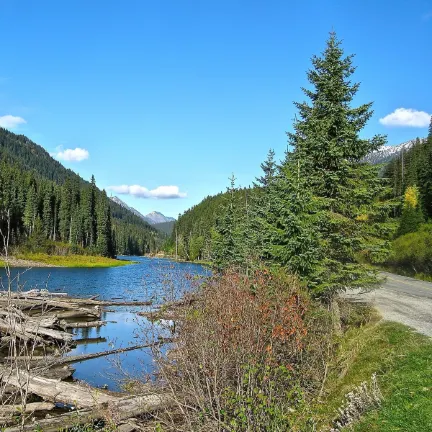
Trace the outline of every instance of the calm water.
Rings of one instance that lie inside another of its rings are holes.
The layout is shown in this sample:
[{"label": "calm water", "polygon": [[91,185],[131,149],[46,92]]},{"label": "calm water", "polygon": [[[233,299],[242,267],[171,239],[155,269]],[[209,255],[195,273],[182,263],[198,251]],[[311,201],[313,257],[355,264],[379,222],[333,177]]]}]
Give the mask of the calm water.
[{"label": "calm water", "polygon": [[[20,275],[14,283],[20,285],[21,289],[46,288],[50,291],[65,292],[72,296],[81,297],[100,295],[100,299],[119,299],[117,301],[152,300],[155,305],[180,295],[191,288],[191,276],[205,276],[209,274],[208,270],[200,265],[185,263],[176,263],[169,260],[138,257],[120,257],[135,260],[137,264],[114,268],[100,269],[36,268],[25,272],[21,269],[13,269],[13,276]],[[156,333],[163,335],[168,330],[152,326],[145,318],[137,317],[132,311],[138,309],[143,311],[144,307],[115,307],[104,313],[101,319],[115,322],[99,328],[75,329],[78,346],[67,355],[90,353],[145,343],[149,340],[154,340]],[[152,360],[149,350],[144,349],[90,360],[72,365],[75,369],[74,378],[86,381],[95,386],[107,386],[112,390],[119,390],[122,380],[129,378],[142,378],[153,369]],[[90,338],[92,343],[83,343]],[[4,277],[4,273],[0,273],[0,277]]]}]

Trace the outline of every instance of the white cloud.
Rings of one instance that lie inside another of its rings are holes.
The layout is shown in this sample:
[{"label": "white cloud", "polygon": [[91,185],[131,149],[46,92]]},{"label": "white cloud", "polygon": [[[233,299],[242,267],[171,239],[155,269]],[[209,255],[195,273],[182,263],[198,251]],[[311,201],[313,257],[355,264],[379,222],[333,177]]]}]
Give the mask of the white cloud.
[{"label": "white cloud", "polygon": [[108,189],[116,193],[126,195],[130,195],[138,198],[149,199],[147,198],[164,199],[168,199],[185,198],[187,194],[179,191],[179,186],[160,186],[154,189],[150,190],[145,187],[138,185],[120,185],[118,186],[109,186]]},{"label": "white cloud", "polygon": [[423,19],[424,21],[428,21],[432,19],[432,11],[428,12],[423,15]]},{"label": "white cloud", "polygon": [[0,127],[2,127],[8,129],[14,129],[21,124],[25,124],[27,122],[21,117],[9,115],[3,115],[5,116],[0,116]]},{"label": "white cloud", "polygon": [[424,111],[419,111],[414,109],[398,108],[395,111],[380,119],[380,123],[386,126],[413,127],[427,127],[430,122],[432,114],[430,114]]},{"label": "white cloud", "polygon": [[89,154],[88,150],[84,149],[78,147],[74,149],[66,149],[64,150],[60,147],[56,153],[50,154],[53,156],[61,160],[68,161],[75,161],[77,162],[85,160],[89,158]]}]

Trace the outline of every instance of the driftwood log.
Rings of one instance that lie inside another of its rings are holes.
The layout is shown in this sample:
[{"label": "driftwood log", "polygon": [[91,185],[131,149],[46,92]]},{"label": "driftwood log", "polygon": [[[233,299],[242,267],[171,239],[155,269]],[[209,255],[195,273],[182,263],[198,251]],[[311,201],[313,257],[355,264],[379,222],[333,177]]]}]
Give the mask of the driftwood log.
[{"label": "driftwood log", "polygon": [[50,402],[35,402],[31,403],[27,403],[25,406],[21,405],[0,405],[0,416],[5,416],[9,414],[13,414],[28,413],[32,413],[38,411],[47,411],[51,410],[55,408],[55,404]]},{"label": "driftwood log", "polygon": [[11,368],[0,366],[0,376],[3,383],[9,384],[19,388],[27,388],[30,393],[36,394],[45,400],[53,402],[60,402],[73,405],[79,408],[92,407],[99,404],[117,401],[118,397],[113,396],[103,392],[101,390],[73,383],[68,383],[36,375],[34,372],[21,369]]},{"label": "driftwood log", "polygon": [[117,422],[121,422],[133,417],[143,416],[142,415],[173,406],[174,402],[168,394],[154,394],[152,395],[145,395],[126,398],[119,398],[115,401],[100,405],[90,409],[79,410],[51,418],[39,420],[23,426],[6,428],[8,432],[34,431],[36,426],[40,428],[45,432],[56,432],[60,429],[92,423],[92,421],[109,417],[111,413],[115,413],[115,418]]}]

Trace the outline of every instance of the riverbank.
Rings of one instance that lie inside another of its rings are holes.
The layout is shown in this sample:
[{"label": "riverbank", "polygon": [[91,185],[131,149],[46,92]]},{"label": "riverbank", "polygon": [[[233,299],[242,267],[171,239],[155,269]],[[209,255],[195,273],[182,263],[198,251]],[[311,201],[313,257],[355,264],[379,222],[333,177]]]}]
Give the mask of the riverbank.
[{"label": "riverbank", "polygon": [[[19,254],[12,257],[8,257],[7,261],[10,267],[30,268],[41,267],[59,267],[82,268],[103,268],[125,266],[136,262],[131,261],[115,259],[98,256],[82,255],[68,255],[64,256],[54,255],[50,255],[42,253],[29,253],[27,254]],[[0,266],[5,266],[5,258],[0,256]]]},{"label": "riverbank", "polygon": [[312,409],[315,413],[317,430],[325,430],[334,420],[340,408],[346,406],[346,395],[361,386],[365,382],[370,383],[371,377],[375,373],[382,398],[381,406],[366,410],[351,427],[354,432],[388,432],[398,430],[409,432],[432,430],[432,366],[430,361],[432,354],[432,344],[430,339],[401,324],[376,319],[371,322],[358,328],[352,327],[340,339],[338,351],[332,363],[322,392],[323,396]]},{"label": "riverbank", "polygon": [[147,254],[143,256],[150,258],[165,259],[177,262],[182,263],[196,264],[208,267],[211,267],[215,265],[212,261],[200,260],[189,260],[178,258],[177,258],[173,255],[171,255],[163,253],[159,253],[155,254]]}]

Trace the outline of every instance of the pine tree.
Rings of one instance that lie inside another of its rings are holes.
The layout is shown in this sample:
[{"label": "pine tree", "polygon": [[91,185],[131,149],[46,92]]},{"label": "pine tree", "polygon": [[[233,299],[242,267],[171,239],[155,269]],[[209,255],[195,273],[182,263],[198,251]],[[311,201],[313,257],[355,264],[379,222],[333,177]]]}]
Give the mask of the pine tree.
[{"label": "pine tree", "polygon": [[50,186],[45,192],[43,203],[43,213],[42,217],[44,234],[47,239],[51,239],[53,236],[53,226],[54,224],[53,205],[52,189]]},{"label": "pine tree", "polygon": [[273,149],[270,149],[268,153],[266,161],[261,164],[260,166],[263,173],[261,177],[256,178],[257,183],[253,183],[255,187],[260,187],[265,188],[270,185],[270,184],[274,179],[276,175],[277,171],[277,165],[275,161],[275,153]]},{"label": "pine tree", "polygon": [[417,231],[422,223],[424,222],[424,218],[419,200],[420,196],[418,188],[415,186],[409,186],[406,190],[404,198],[403,210],[397,235],[400,236],[408,233]]},{"label": "pine tree", "polygon": [[113,241],[112,234],[111,213],[107,196],[104,190],[103,193],[99,195],[99,200],[97,206],[97,241],[96,245],[98,253],[103,256],[109,257],[113,257],[115,254]]},{"label": "pine tree", "polygon": [[[352,108],[351,104],[360,84],[353,84],[350,78],[356,69],[352,63],[353,56],[345,56],[335,33],[331,33],[322,57],[314,56],[312,60],[313,68],[306,74],[313,89],[302,89],[311,102],[294,103],[300,113],[294,124],[294,132],[287,134],[291,149],[288,153],[280,174],[286,175],[288,190],[279,192],[293,198],[284,225],[277,221],[275,228],[282,226],[289,227],[291,223],[296,227],[290,234],[291,239],[285,245],[277,243],[272,246],[274,250],[284,249],[278,253],[281,260],[297,271],[317,293],[330,296],[337,291],[349,287],[370,285],[377,282],[375,275],[368,269],[357,262],[357,254],[368,248],[367,238],[371,234],[369,225],[387,216],[375,208],[379,204],[377,199],[384,191],[384,187],[377,179],[377,170],[362,161],[365,156],[385,143],[385,137],[376,136],[369,140],[360,138],[359,134],[372,115],[371,103]],[[314,252],[296,260],[296,247],[302,247],[302,241],[295,238],[310,242]],[[303,190],[298,196],[292,193],[297,171],[298,183]]]},{"label": "pine tree", "polygon": [[27,194],[26,201],[23,218],[23,224],[27,230],[29,237],[33,232],[35,227],[35,223],[37,215],[37,199],[36,192],[33,185],[31,185],[28,190]]},{"label": "pine tree", "polygon": [[235,196],[237,189],[235,185],[235,178],[233,174],[230,179],[230,187],[227,188],[227,197],[223,207],[220,212],[219,216],[216,220],[216,224],[213,241],[213,258],[216,265],[221,269],[230,265],[235,265],[242,261],[239,248],[239,240],[236,235],[237,225],[237,212]]}]

